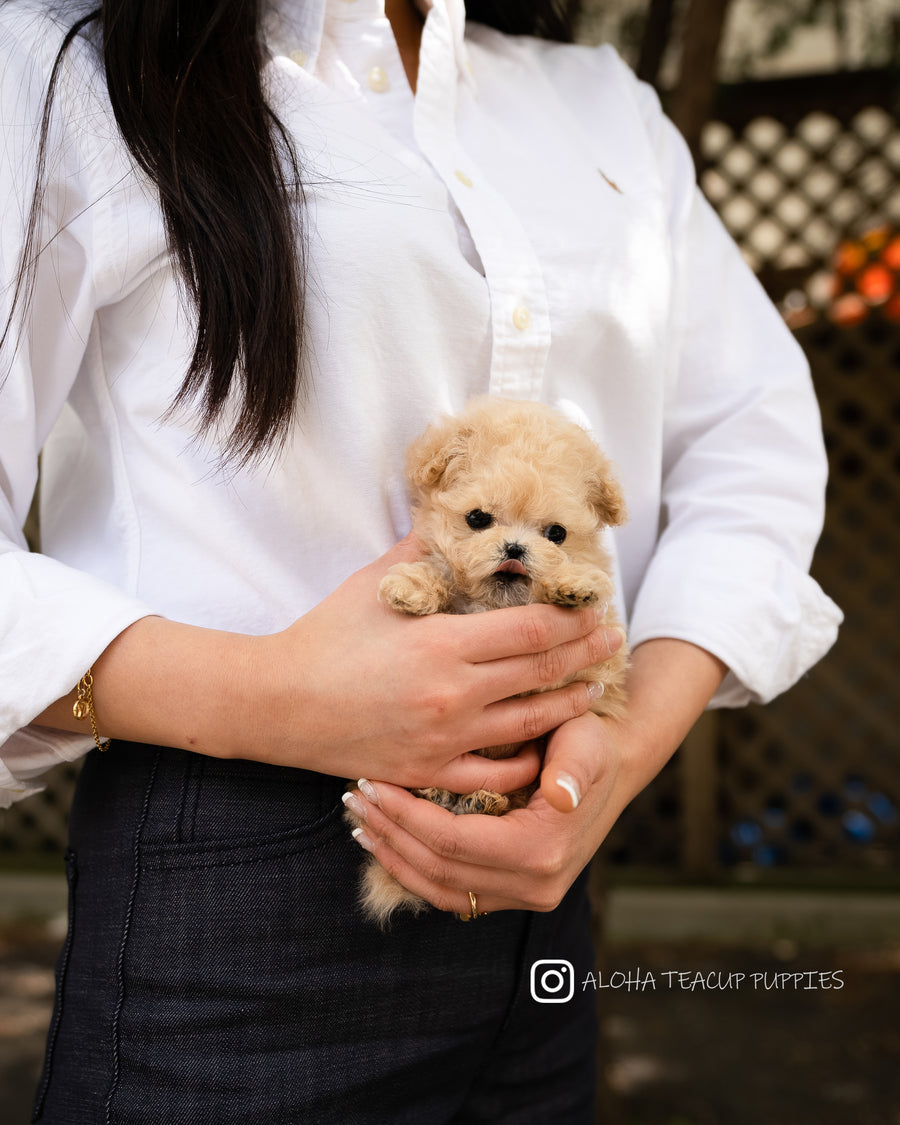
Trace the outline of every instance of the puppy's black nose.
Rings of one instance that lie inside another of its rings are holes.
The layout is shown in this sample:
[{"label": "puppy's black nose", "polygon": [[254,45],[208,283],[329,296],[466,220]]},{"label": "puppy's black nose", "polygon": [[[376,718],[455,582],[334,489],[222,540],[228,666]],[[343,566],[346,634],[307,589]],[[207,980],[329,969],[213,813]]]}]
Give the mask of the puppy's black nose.
[{"label": "puppy's black nose", "polygon": [[509,542],[504,544],[505,553],[507,558],[513,560],[520,560],[526,553],[526,548],[516,542]]}]

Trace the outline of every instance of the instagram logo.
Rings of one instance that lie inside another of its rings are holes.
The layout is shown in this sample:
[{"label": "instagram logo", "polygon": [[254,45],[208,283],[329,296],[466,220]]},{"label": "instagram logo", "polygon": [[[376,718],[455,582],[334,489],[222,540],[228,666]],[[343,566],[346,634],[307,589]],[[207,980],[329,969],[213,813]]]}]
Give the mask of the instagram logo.
[{"label": "instagram logo", "polygon": [[574,971],[572,963],[564,959],[543,959],[533,962],[531,969],[530,987],[532,999],[540,1003],[565,1003],[572,999],[574,991]]}]

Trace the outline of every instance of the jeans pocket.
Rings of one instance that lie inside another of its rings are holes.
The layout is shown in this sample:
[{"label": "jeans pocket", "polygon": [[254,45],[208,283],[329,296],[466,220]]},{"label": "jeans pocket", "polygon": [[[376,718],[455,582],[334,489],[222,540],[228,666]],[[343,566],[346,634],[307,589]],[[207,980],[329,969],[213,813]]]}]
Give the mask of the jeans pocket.
[{"label": "jeans pocket", "polygon": [[65,864],[68,893],[68,914],[66,938],[56,966],[56,981],[54,1005],[47,1041],[44,1065],[37,1091],[32,1116],[32,1122],[41,1121],[46,1097],[52,1076],[54,1052],[63,1016],[66,979],[74,938],[74,930],[76,913],[77,858],[75,853],[70,847],[65,854]]},{"label": "jeans pocket", "polygon": [[203,856],[220,856],[260,845],[287,843],[294,837],[311,839],[337,822],[343,809],[340,798],[345,784],[339,779],[301,769],[244,760],[215,758],[173,750],[161,750],[149,794],[148,814],[141,829],[141,847],[146,856],[160,853],[174,863],[203,863]]},{"label": "jeans pocket", "polygon": [[122,964],[122,997],[116,1027],[116,1082],[110,1098],[112,1120],[213,1125],[339,1120],[310,1114],[303,1102],[318,1085],[316,1058],[327,1059],[336,1025],[357,1008],[348,999],[333,1008],[335,993],[351,988],[344,971],[350,912],[355,909],[355,881],[346,870],[356,845],[337,840],[346,833],[338,811],[321,823],[310,824],[284,837],[214,845],[210,842],[140,848],[140,870]]}]

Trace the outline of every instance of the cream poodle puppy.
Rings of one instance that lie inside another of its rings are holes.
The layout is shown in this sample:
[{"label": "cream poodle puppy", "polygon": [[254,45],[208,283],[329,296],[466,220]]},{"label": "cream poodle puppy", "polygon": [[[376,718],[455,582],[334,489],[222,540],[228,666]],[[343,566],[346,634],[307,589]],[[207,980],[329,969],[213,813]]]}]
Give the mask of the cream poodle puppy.
[{"label": "cream poodle puppy", "polygon": [[[413,615],[478,612],[542,602],[566,607],[599,606],[603,625],[622,627],[612,607],[613,588],[608,556],[601,542],[601,530],[625,521],[625,504],[609,462],[586,431],[544,404],[485,397],[473,400],[460,415],[440,419],[412,444],[407,454],[407,476],[414,496],[413,528],[426,553],[422,560],[393,566],[382,581],[378,596],[396,611]],[[361,904],[365,913],[383,925],[397,908],[420,911],[428,904],[398,884],[369,854],[362,875]],[[598,685],[592,711],[616,718],[623,711],[627,648],[624,644],[611,658],[568,678]],[[434,788],[414,792],[457,813],[499,814],[525,805],[535,787],[505,795],[484,790],[462,795]],[[510,756],[517,745],[488,747],[477,752],[493,758]],[[348,810],[348,821],[357,826],[360,820]]]}]

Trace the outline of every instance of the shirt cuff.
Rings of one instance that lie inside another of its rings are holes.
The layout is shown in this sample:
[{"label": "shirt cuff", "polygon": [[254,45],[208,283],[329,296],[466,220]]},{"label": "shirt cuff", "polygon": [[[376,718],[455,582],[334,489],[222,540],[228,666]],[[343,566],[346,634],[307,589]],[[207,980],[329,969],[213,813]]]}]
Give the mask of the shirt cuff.
[{"label": "shirt cuff", "polygon": [[55,730],[35,725],[31,725],[16,732],[3,746],[3,757],[0,761],[0,809],[8,808],[18,801],[42,791],[45,785],[39,779],[53,767],[64,762],[76,761],[94,747],[93,736]]},{"label": "shirt cuff", "polygon": [[767,703],[799,680],[833,645],[843,614],[806,572],[789,559],[755,542],[708,535],[660,546],[649,567],[631,614],[629,640],[632,648],[647,640],[666,637],[688,641],[712,653],[731,669],[711,702],[709,707],[739,707],[751,702]]},{"label": "shirt cuff", "polygon": [[60,762],[75,760],[93,745],[93,738],[37,727],[33,722],[50,704],[71,692],[94,661],[123,630],[141,618],[155,614],[153,609],[109,583],[44,556],[11,550],[0,556],[0,681],[5,686],[0,701],[0,808],[39,790],[33,779]]}]

